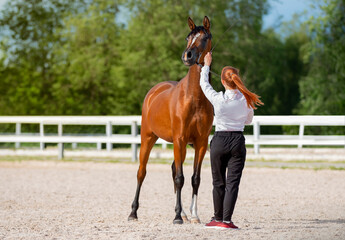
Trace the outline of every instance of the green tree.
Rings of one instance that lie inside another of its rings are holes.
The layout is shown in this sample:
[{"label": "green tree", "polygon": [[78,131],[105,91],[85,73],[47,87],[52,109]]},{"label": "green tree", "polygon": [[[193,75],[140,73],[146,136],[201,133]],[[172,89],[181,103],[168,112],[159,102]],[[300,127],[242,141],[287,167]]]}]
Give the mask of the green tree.
[{"label": "green tree", "polygon": [[[290,114],[299,102],[300,86],[306,94],[312,90],[304,88],[306,78],[298,85],[299,78],[305,75],[309,66],[317,66],[315,59],[321,59],[319,53],[309,49],[323,49],[327,44],[318,45],[304,44],[310,40],[301,28],[292,32],[284,39],[272,29],[262,31],[262,19],[269,9],[269,2],[260,0],[201,1],[193,0],[149,0],[145,1],[133,0],[78,0],[74,1],[62,0],[14,0],[7,4],[0,17],[1,36],[0,77],[2,82],[0,92],[4,96],[0,100],[0,114],[74,114],[78,115],[95,114],[140,114],[143,99],[151,87],[162,81],[177,81],[186,75],[188,70],[181,61],[181,55],[186,46],[184,39],[189,32],[187,21],[188,16],[192,17],[197,25],[201,25],[204,15],[210,16],[213,45],[218,44],[213,53],[213,71],[219,73],[226,64],[239,68],[247,87],[261,96],[266,105],[258,109],[256,114]],[[119,18],[119,8],[125,9],[129,16],[128,22],[123,25]],[[213,86],[218,90],[223,89],[219,79],[213,75]],[[306,64],[301,59],[301,53],[308,59],[314,60]],[[307,107],[308,100],[304,94],[302,106]],[[224,31],[233,24],[232,28],[223,35]]]},{"label": "green tree", "polygon": [[[232,29],[225,36],[221,43],[221,47],[217,47],[214,54],[215,58],[215,62],[214,67],[220,71],[224,65],[231,65],[240,69],[240,73],[248,88],[261,96],[265,106],[258,108],[255,114],[263,114],[267,115],[278,114],[291,114],[299,99],[299,91],[297,82],[301,71],[295,68],[301,69],[303,64],[300,60],[298,52],[300,47],[307,39],[304,34],[300,39],[295,40],[294,36],[284,39],[272,29],[262,31],[262,21],[263,15],[267,14],[270,5],[265,1],[238,1],[230,3],[227,9],[225,18],[229,24],[237,21]],[[218,89],[221,89],[220,83],[217,81]]]},{"label": "green tree", "polygon": [[31,115],[36,114],[50,114],[55,113],[50,109],[57,104],[53,100],[51,87],[54,81],[54,77],[51,72],[53,55],[52,54],[52,48],[60,39],[54,34],[57,29],[62,26],[62,17],[77,11],[81,11],[83,7],[82,1],[54,0],[34,0],[30,1],[18,0],[12,1],[8,1],[1,12],[0,22],[1,34],[1,45],[2,51],[6,56],[5,65],[0,72],[2,82],[0,90],[4,94],[0,102],[0,114],[27,114]]},{"label": "green tree", "polygon": [[[187,21],[189,15],[197,25],[202,25],[202,20],[205,15],[209,16],[211,20],[211,30],[213,37],[213,45],[217,42],[227,28],[237,19],[242,20],[225,34],[215,49],[213,67],[214,71],[219,73],[223,66],[229,64],[239,67],[244,72],[248,71],[247,56],[242,55],[248,51],[248,46],[254,49],[255,44],[249,38],[260,34],[263,15],[268,7],[266,1],[251,0],[229,1],[198,1],[194,0],[178,1],[167,0],[169,1],[150,0],[146,1],[132,0],[128,7],[133,13],[128,25],[128,30],[122,36],[127,43],[124,47],[122,59],[122,65],[125,69],[124,75],[129,86],[138,85],[137,89],[128,89],[128,101],[133,107],[133,113],[140,113],[141,106],[144,96],[151,87],[161,81],[177,81],[187,74],[188,69],[182,64],[180,57],[186,46],[184,39],[189,32]],[[213,84],[217,90],[221,89],[220,79],[214,78]],[[248,82],[252,80],[248,78]]]},{"label": "green tree", "polygon": [[310,29],[312,41],[304,45],[304,59],[310,66],[307,76],[302,78],[299,83],[301,91],[301,101],[299,107],[296,112],[303,114],[344,114],[345,112],[345,32],[345,23],[344,19],[345,13],[345,2],[342,0],[328,0],[321,3],[320,1],[318,6],[323,13],[317,18],[312,17],[307,23]]},{"label": "green tree", "polygon": [[120,54],[121,48],[120,44],[121,28],[116,22],[116,16],[118,12],[119,2],[110,1],[93,1],[85,11],[75,15],[65,18],[64,23],[64,27],[57,33],[63,40],[57,45],[54,48],[55,59],[54,72],[57,78],[53,86],[54,98],[65,108],[60,108],[55,111],[61,114],[90,115],[122,114],[127,113],[125,110],[128,105],[124,99],[126,94],[124,89],[125,81],[121,82],[123,71],[120,62]]}]

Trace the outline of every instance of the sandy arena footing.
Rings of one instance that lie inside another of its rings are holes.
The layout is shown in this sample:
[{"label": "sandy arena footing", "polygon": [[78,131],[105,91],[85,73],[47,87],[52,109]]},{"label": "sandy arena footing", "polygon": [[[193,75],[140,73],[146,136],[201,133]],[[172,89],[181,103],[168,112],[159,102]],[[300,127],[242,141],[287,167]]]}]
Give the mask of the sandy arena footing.
[{"label": "sandy arena footing", "polygon": [[[175,198],[170,168],[169,164],[149,164],[147,175],[143,185],[138,213],[139,221],[127,222],[136,188],[136,172],[139,164],[85,162],[36,161],[0,161],[0,239],[152,239],[345,239],[345,171],[256,168],[245,168],[241,182],[239,196],[233,219],[241,230],[217,230],[204,228],[204,224],[211,218],[213,211],[210,166],[204,165],[202,169],[202,180],[199,192],[198,211],[202,224],[193,224],[173,225]],[[184,165],[185,184],[182,194],[183,205],[188,213],[192,195],[190,180],[192,173],[192,166]]]}]

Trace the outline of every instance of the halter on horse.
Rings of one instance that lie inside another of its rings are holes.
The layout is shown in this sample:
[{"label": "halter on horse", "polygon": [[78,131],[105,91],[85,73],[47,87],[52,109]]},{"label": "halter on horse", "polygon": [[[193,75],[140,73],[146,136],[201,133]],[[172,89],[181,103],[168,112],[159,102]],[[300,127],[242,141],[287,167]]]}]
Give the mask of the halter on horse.
[{"label": "halter on horse", "polygon": [[182,55],[182,60],[185,65],[190,67],[186,76],[178,82],[171,81],[162,82],[153,87],[147,94],[144,101],[142,109],[142,117],[140,159],[140,165],[137,174],[137,188],[134,200],[132,204],[132,212],[127,220],[136,220],[139,206],[139,198],[141,186],[146,174],[146,167],[151,149],[159,137],[174,144],[174,161],[172,165],[172,172],[176,196],[176,206],[175,208],[176,216],[173,222],[176,224],[183,224],[183,219],[188,222],[188,218],[182,208],[181,199],[181,191],[184,184],[183,165],[186,154],[186,148],[187,144],[193,144],[195,151],[193,175],[191,179],[193,190],[191,209],[191,222],[200,223],[197,213],[197,196],[200,183],[200,175],[202,162],[208,146],[208,138],[212,128],[213,118],[213,109],[211,104],[204,95],[199,85],[201,68],[199,64],[203,64],[206,53],[211,50],[211,43],[210,22],[206,15],[203,21],[203,26],[196,26],[191,18],[188,19],[188,24],[191,30],[186,39],[188,43],[186,48]]}]

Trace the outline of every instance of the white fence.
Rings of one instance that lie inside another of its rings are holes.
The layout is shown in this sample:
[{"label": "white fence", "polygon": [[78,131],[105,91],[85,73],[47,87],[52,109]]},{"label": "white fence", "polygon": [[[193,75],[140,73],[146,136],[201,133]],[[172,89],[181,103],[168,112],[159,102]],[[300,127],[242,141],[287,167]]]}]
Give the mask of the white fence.
[{"label": "white fence", "polygon": [[[40,143],[40,147],[43,151],[45,143],[58,143],[58,155],[59,159],[63,158],[64,148],[64,143],[71,143],[75,148],[77,143],[97,143],[99,150],[104,142],[108,151],[112,151],[112,144],[116,143],[123,144],[131,144],[133,161],[137,160],[137,150],[138,146],[141,142],[138,127],[141,123],[141,116],[0,116],[0,124],[16,124],[16,132],[13,134],[0,134],[0,142],[7,143],[15,143],[16,148],[20,147],[20,143]],[[253,125],[253,135],[246,135],[246,144],[254,145],[255,153],[259,153],[260,145],[294,145],[300,148],[304,145],[333,146],[345,146],[345,135],[304,135],[304,128],[307,126],[345,126],[345,115],[340,115],[336,116],[255,116],[251,125]],[[100,125],[104,126],[106,131],[104,135],[97,135],[88,134],[81,136],[74,135],[62,132],[65,125]],[[264,135],[260,134],[260,126],[279,126],[286,125],[292,125],[299,126],[299,135]],[[39,124],[39,133],[34,134],[23,134],[21,131],[21,124]],[[113,134],[113,127],[122,125],[131,126],[131,134]],[[58,125],[58,134],[53,136],[51,135],[46,135],[44,129],[46,125]],[[159,138],[156,144],[170,144]]]}]

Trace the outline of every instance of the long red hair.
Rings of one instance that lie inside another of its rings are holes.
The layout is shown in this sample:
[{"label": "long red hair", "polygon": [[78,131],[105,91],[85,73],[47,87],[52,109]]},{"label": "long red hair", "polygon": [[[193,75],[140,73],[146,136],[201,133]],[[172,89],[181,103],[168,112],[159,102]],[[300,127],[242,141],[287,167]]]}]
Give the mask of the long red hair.
[{"label": "long red hair", "polygon": [[221,75],[221,79],[224,81],[226,85],[232,89],[239,89],[245,97],[246,98],[248,107],[252,108],[253,109],[257,109],[255,105],[259,106],[260,105],[264,105],[264,104],[259,98],[261,97],[253,93],[246,88],[241,79],[239,76],[239,70],[230,66],[227,66],[223,68]]}]

